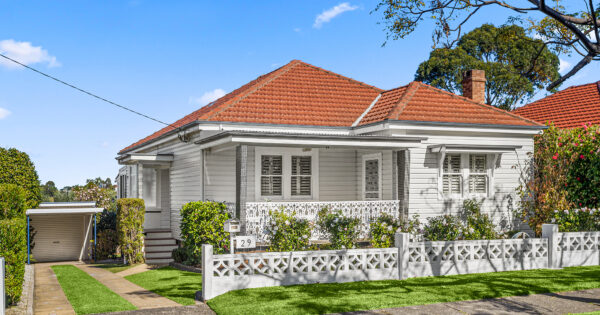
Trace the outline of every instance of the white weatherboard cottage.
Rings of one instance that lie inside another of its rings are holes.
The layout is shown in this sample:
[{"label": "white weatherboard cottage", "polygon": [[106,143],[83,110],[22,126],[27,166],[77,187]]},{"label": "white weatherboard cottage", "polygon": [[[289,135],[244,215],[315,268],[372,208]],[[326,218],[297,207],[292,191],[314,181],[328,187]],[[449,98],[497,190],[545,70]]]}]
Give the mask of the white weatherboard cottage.
[{"label": "white weatherboard cottage", "polygon": [[464,96],[458,96],[418,82],[386,91],[302,62],[295,60],[273,72],[263,75],[216,101],[120,151],[117,159],[122,166],[118,179],[119,197],[140,197],[146,202],[147,258],[153,262],[169,262],[175,238],[179,240],[180,208],[187,202],[201,200],[225,201],[241,221],[246,234],[256,234],[260,242],[268,212],[282,207],[312,220],[318,211],[326,206],[367,222],[383,213],[399,216],[419,215],[422,219],[437,215],[455,213],[467,197],[483,200],[483,211],[492,214],[497,223],[514,224],[513,212],[518,198],[515,191],[523,175],[522,170],[533,150],[533,136],[545,128],[538,123],[484,104],[485,77],[482,71],[474,70],[467,73],[463,84]]}]

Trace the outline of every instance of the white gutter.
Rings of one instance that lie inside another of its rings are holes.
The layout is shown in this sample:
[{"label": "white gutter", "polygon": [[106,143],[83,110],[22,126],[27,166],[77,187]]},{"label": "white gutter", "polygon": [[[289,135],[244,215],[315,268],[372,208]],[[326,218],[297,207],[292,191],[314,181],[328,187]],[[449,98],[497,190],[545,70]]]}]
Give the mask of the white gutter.
[{"label": "white gutter", "polygon": [[26,215],[42,215],[63,214],[91,214],[100,213],[105,209],[101,208],[61,208],[57,209],[29,209],[26,211]]}]

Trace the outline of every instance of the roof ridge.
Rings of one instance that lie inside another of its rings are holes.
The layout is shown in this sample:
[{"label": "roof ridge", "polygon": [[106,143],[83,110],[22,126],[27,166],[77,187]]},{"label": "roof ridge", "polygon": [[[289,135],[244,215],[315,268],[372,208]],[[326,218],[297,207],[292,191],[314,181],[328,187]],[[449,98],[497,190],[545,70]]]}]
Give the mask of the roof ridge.
[{"label": "roof ridge", "polygon": [[417,82],[421,85],[426,87],[434,91],[449,95],[449,96],[463,100],[479,106],[485,108],[493,110],[502,113],[506,114],[515,118],[523,120],[529,123],[532,123],[536,125],[542,125],[535,121],[526,118],[516,114],[503,110],[491,105],[477,102],[469,98],[446,91],[432,86],[419,81],[412,81]]},{"label": "roof ridge", "polygon": [[224,102],[217,111],[212,113],[204,119],[209,120],[247,97],[249,95],[255,92],[267,84],[283,74],[287,72],[299,63],[301,61],[293,60],[285,65],[266,74],[261,75],[254,80],[253,88],[250,88],[248,92],[243,92],[239,95],[234,96],[231,100]]},{"label": "roof ridge", "polygon": [[325,69],[305,62],[300,60],[293,60],[302,64],[313,68],[327,73],[349,81],[355,83],[359,84],[364,86],[375,90],[380,93],[382,93],[386,91],[375,86],[367,84],[363,82],[357,80]]},{"label": "roof ridge", "polygon": [[[394,116],[396,120],[404,110],[416,92],[419,88],[419,81],[413,81],[406,85],[405,84],[406,89],[402,94],[395,106],[389,111],[388,116],[388,120],[392,116]],[[402,103],[402,107],[398,110],[398,106]]]},{"label": "roof ridge", "polygon": [[586,86],[591,85],[596,85],[598,88],[598,92],[600,95],[600,80],[599,80],[595,82],[594,82],[577,85],[573,85],[544,97],[530,103],[524,105],[515,109],[513,112],[519,111],[529,106],[548,99],[560,96],[562,93],[572,89]]}]

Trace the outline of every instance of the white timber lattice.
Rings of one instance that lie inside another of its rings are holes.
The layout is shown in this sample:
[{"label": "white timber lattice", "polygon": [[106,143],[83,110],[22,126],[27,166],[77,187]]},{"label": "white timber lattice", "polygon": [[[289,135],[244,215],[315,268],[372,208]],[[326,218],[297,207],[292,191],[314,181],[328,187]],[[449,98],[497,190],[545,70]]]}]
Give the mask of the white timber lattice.
[{"label": "white timber lattice", "polygon": [[[259,241],[266,242],[266,228],[270,222],[270,211],[283,211],[287,214],[295,213],[296,217],[308,220],[309,222],[316,223],[318,213],[321,209],[326,208],[330,211],[336,211],[340,210],[344,216],[361,219],[359,238],[368,238],[369,234],[369,226],[375,219],[383,214],[387,214],[395,218],[399,218],[402,209],[400,200],[376,200],[372,201],[344,201],[322,202],[246,202],[246,223],[247,233],[255,235]],[[312,234],[311,239],[324,239],[323,233],[315,229]]]}]

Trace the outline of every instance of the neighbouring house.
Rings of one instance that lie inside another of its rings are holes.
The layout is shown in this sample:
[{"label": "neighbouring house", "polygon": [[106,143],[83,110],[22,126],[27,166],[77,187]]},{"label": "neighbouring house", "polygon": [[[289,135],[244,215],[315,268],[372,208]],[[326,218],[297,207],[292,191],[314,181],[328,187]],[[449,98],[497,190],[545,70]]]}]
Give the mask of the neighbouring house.
[{"label": "neighbouring house", "polygon": [[517,222],[513,214],[518,198],[515,191],[522,176],[521,170],[533,149],[533,136],[545,128],[539,123],[484,104],[485,75],[483,71],[471,70],[465,76],[463,97],[417,82],[389,90],[384,90],[294,59],[283,67],[262,76],[120,151],[116,160],[122,165],[118,177],[119,197],[137,197],[145,199],[147,211],[145,225],[151,246],[164,245],[145,250],[154,263],[168,261],[173,242],[167,243],[166,238],[179,238],[180,210],[184,203],[199,200],[224,201],[240,220],[245,233],[256,235],[260,242],[269,211],[285,208],[311,220],[322,207],[342,210],[345,215],[359,217],[364,224],[384,213],[404,217],[418,214],[422,219],[443,214],[457,213],[464,199],[475,198],[483,201],[483,211],[492,215],[496,222],[511,225]]},{"label": "neighbouring house", "polygon": [[551,121],[556,127],[563,128],[569,128],[580,127],[585,124],[600,124],[600,81],[582,85],[573,86],[521,107],[513,111],[514,113],[538,122],[544,124]]}]

